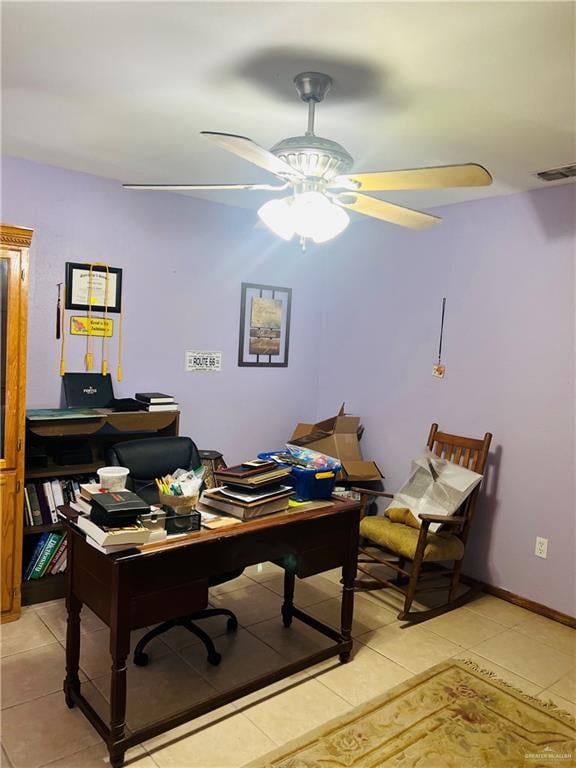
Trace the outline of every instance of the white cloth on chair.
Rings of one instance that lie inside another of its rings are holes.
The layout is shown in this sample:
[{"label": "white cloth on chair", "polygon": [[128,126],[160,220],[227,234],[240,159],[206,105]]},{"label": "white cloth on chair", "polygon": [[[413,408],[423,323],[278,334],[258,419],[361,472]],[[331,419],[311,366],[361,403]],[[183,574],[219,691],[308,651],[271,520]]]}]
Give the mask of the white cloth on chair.
[{"label": "white cloth on chair", "polygon": [[[438,456],[430,451],[426,451],[422,456],[412,462],[412,473],[409,479],[394,496],[387,509],[400,508],[408,508],[418,523],[420,514],[427,514],[447,516],[454,514],[482,479],[482,475]],[[433,532],[440,528],[441,523],[432,523],[429,529]]]}]

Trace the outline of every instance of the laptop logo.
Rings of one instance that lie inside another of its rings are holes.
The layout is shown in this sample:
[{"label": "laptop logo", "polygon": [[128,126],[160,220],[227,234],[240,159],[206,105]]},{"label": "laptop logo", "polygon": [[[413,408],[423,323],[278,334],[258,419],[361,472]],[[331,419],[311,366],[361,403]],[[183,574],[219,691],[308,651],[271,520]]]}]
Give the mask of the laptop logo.
[{"label": "laptop logo", "polygon": [[82,390],[84,394],[91,395],[95,394],[97,391],[96,387],[90,386],[88,387],[87,387]]}]

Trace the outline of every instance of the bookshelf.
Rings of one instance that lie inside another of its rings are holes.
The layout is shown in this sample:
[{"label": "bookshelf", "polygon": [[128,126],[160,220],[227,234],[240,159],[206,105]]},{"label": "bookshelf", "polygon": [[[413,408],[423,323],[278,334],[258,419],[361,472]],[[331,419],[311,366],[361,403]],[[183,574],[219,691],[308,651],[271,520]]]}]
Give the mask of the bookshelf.
[{"label": "bookshelf", "polygon": [[1,224],[0,229],[0,524],[0,609],[2,622],[14,621],[20,617],[20,583],[23,523],[24,419],[26,376],[26,344],[29,252],[33,234],[32,230]]},{"label": "bookshelf", "polygon": [[[162,436],[177,436],[179,427],[179,412],[150,412],[146,411],[126,412],[114,412],[100,411],[98,418],[86,419],[74,419],[51,416],[44,418],[26,419],[26,444],[25,483],[43,482],[48,479],[74,479],[95,475],[97,469],[108,464],[107,453],[110,446],[120,441]],[[21,583],[22,606],[56,599],[63,596],[65,587],[65,573],[59,573]],[[41,534],[62,531],[64,526],[59,523],[23,526],[23,565],[24,569],[35,548]]]}]

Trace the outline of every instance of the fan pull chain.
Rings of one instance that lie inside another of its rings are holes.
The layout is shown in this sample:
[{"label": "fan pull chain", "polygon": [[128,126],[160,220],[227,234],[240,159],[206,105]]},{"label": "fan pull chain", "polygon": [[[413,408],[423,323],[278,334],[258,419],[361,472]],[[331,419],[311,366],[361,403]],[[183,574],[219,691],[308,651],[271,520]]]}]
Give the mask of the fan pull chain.
[{"label": "fan pull chain", "polygon": [[443,331],[445,314],[446,298],[444,297],[442,301],[442,305],[441,324],[439,344],[438,355],[438,360],[437,364],[433,366],[433,375],[439,378],[443,378],[445,373],[445,366],[441,362],[442,347],[443,337]]}]

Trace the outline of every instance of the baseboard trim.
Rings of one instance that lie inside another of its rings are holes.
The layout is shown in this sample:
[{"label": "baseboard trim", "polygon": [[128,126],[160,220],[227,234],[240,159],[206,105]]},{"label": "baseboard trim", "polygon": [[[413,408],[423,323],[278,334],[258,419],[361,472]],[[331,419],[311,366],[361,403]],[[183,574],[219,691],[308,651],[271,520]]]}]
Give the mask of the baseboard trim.
[{"label": "baseboard trim", "polygon": [[487,583],[462,574],[460,579],[465,583],[471,585],[480,585],[482,591],[495,596],[506,601],[566,625],[572,628],[576,628],[576,618],[570,616],[551,608],[498,587],[493,586]]}]

